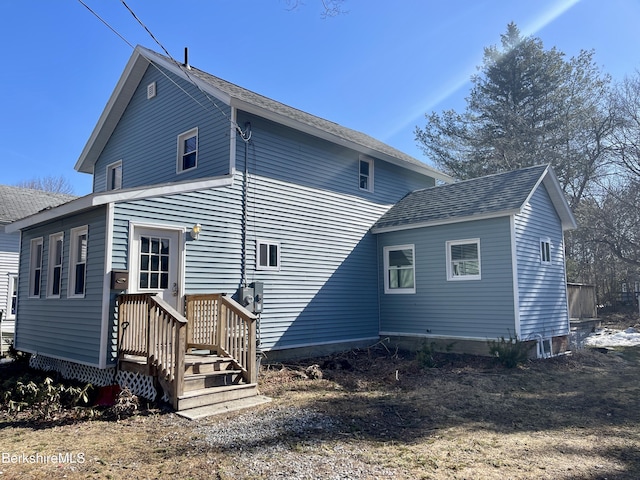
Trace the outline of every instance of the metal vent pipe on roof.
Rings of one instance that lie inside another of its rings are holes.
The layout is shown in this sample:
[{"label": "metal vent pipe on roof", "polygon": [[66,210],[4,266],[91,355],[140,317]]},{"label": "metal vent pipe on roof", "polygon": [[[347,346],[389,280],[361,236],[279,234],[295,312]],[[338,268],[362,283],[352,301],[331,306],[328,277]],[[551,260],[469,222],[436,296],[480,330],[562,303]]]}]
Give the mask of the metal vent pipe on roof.
[{"label": "metal vent pipe on roof", "polygon": [[184,65],[187,69],[191,69],[190,64],[189,66],[188,51],[188,47],[185,47],[184,50]]}]

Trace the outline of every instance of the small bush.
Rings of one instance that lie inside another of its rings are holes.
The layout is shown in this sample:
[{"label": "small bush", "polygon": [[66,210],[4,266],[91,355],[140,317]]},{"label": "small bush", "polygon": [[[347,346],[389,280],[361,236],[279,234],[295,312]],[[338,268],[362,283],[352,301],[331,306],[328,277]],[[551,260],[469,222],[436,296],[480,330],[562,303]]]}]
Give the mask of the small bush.
[{"label": "small bush", "polygon": [[89,400],[89,392],[92,388],[92,384],[87,384],[83,387],[67,385],[55,381],[49,377],[43,377],[30,373],[11,378],[2,383],[3,394],[0,400],[0,408],[14,414],[28,410],[38,419],[47,420],[52,418],[58,413],[66,409],[87,404]]},{"label": "small bush", "polygon": [[419,365],[423,368],[434,368],[437,366],[437,362],[434,356],[436,346],[435,342],[428,343],[427,341],[424,341],[421,348],[417,351],[416,355],[416,359]]},{"label": "small bush", "polygon": [[513,368],[528,361],[531,346],[521,341],[516,336],[515,338],[511,337],[508,340],[501,336],[498,340],[492,340],[488,342],[490,355],[497,359],[499,363],[508,368]]}]

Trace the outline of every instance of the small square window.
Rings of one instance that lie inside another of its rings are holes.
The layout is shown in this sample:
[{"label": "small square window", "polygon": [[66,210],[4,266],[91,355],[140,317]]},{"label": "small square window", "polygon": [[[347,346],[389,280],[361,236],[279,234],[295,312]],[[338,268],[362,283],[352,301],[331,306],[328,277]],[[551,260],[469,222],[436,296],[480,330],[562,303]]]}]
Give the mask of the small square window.
[{"label": "small square window", "polygon": [[446,242],[447,269],[447,280],[481,280],[480,239],[471,239],[469,240],[459,240]]},{"label": "small square window", "polygon": [[198,147],[198,129],[195,128],[178,136],[178,162],[177,169],[178,173],[186,171],[197,167]]},{"label": "small square window", "polygon": [[415,293],[415,268],[414,245],[401,245],[399,246],[389,246],[383,248],[385,274],[384,283],[385,293]]},{"label": "small square window", "polygon": [[540,239],[540,257],[541,263],[547,264],[551,262],[551,244],[549,239]]},{"label": "small square window", "polygon": [[276,242],[271,242],[258,239],[256,249],[256,270],[280,270],[280,244]]},{"label": "small square window", "polygon": [[107,166],[107,190],[118,190],[122,188],[122,161],[118,161]]},{"label": "small square window", "polygon": [[364,191],[373,192],[373,172],[374,168],[373,159],[362,156],[359,161],[359,188]]}]

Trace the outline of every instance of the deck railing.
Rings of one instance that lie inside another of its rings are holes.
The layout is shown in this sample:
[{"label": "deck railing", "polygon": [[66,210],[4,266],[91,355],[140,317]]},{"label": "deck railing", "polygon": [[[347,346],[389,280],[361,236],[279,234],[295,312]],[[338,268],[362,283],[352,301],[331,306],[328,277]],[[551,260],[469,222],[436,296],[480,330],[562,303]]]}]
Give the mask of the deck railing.
[{"label": "deck railing", "polygon": [[156,375],[169,385],[173,403],[177,402],[177,398],[183,393],[184,365],[186,350],[186,340],[187,320],[173,308],[160,298],[152,294],[123,294],[117,298],[118,318],[119,358],[124,359],[126,355],[134,357],[142,357],[146,358],[147,373]]},{"label": "deck railing", "polygon": [[231,298],[222,294],[193,294],[186,296],[186,316],[188,320],[187,333],[187,348],[198,348],[214,350],[220,355],[233,359],[249,383],[257,382],[256,359],[256,321],[257,317]]}]

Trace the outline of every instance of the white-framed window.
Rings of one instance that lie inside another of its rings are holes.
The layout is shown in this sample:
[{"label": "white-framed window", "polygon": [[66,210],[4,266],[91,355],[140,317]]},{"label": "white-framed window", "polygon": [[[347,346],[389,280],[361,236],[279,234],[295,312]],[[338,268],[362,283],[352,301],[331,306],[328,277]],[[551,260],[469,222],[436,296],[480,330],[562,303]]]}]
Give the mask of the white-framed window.
[{"label": "white-framed window", "polygon": [[359,163],[359,188],[364,191],[373,192],[374,178],[374,164],[373,159],[365,156],[360,156]]},{"label": "white-framed window", "polygon": [[107,166],[107,190],[118,190],[122,188],[122,174],[123,170],[122,163],[122,159]]},{"label": "white-framed window", "polygon": [[49,252],[47,290],[47,297],[56,298],[60,297],[62,278],[63,252],[63,243],[64,237],[63,233],[57,233],[49,236]]},{"label": "white-framed window", "polygon": [[549,238],[540,238],[540,260],[542,264],[551,264],[551,242]]},{"label": "white-framed window", "polygon": [[256,270],[280,270],[280,244],[281,243],[258,239],[256,242]]},{"label": "white-framed window", "polygon": [[87,258],[88,236],[88,226],[82,226],[71,230],[70,235],[69,273],[69,286],[68,297],[84,297],[86,286],[86,268]]},{"label": "white-framed window", "polygon": [[384,292],[390,294],[412,294],[416,292],[415,277],[415,248],[413,244],[408,245],[388,246],[383,247],[385,279],[384,280]]},{"label": "white-framed window", "polygon": [[447,272],[447,280],[481,280],[480,239],[466,239],[462,240],[446,241]]},{"label": "white-framed window", "polygon": [[7,310],[5,313],[5,319],[15,319],[17,304],[18,275],[14,273],[8,273],[8,287],[7,306]]},{"label": "white-framed window", "polygon": [[39,298],[41,293],[41,286],[42,280],[41,275],[42,271],[43,251],[43,237],[31,239],[30,246],[30,262],[29,293],[29,297],[35,298]]},{"label": "white-framed window", "polygon": [[180,173],[197,167],[198,147],[198,128],[195,128],[179,135],[177,140],[178,146],[177,172]]}]

